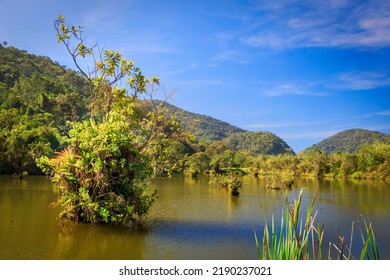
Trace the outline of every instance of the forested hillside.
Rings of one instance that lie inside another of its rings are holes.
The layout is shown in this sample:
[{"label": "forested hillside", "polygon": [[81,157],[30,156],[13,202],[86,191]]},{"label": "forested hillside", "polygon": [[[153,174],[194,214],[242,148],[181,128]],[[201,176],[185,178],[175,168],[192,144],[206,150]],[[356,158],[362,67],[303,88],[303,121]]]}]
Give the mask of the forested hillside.
[{"label": "forested hillside", "polygon": [[166,107],[174,113],[180,121],[184,129],[195,135],[200,142],[211,143],[215,141],[223,141],[227,146],[233,150],[243,150],[255,155],[274,155],[288,153],[294,153],[293,151],[285,141],[271,132],[250,132],[217,119],[207,116],[189,112],[167,103],[165,103]]},{"label": "forested hillside", "polygon": [[270,132],[239,132],[230,135],[230,136],[223,140],[227,145],[231,147],[235,150],[244,150],[248,151],[253,154],[258,155],[262,154],[263,155],[293,154],[294,154],[293,150],[289,146],[284,140],[274,134]]},{"label": "forested hillside", "polygon": [[374,131],[361,129],[348,129],[350,130],[345,130],[325,139],[322,141],[307,148],[307,150],[322,150],[329,154],[335,152],[344,152],[353,153],[359,150],[363,145],[375,143],[373,142],[378,141],[386,141],[390,140],[390,135]]},{"label": "forested hillside", "polygon": [[170,110],[175,113],[177,117],[180,121],[184,129],[193,133],[200,141],[209,142],[221,140],[229,136],[234,133],[239,132],[244,132],[245,130],[222,121],[211,117],[194,113],[189,112],[167,103],[165,103],[166,107]]},{"label": "forested hillside", "polygon": [[35,163],[35,159],[43,155],[52,155],[54,151],[59,149],[65,144],[67,131],[67,121],[76,121],[83,117],[86,111],[87,97],[84,80],[74,71],[65,68],[47,57],[36,56],[12,47],[7,47],[0,46],[0,173],[19,173],[27,170],[32,173],[40,172]]}]

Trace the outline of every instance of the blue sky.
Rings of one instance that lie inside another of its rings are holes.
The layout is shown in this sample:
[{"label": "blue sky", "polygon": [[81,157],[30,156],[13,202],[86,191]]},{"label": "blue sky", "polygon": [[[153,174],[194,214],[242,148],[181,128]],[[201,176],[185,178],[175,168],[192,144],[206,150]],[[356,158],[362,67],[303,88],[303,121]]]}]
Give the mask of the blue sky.
[{"label": "blue sky", "polygon": [[390,133],[390,0],[361,1],[357,0],[274,0],[229,1],[219,0],[177,1],[149,0],[78,1],[42,0],[0,0],[0,41],[35,54],[48,56],[61,64],[73,68],[72,63],[63,46],[58,44],[54,34],[53,22],[59,14],[64,15],[68,24],[84,26],[88,42],[119,51],[128,59],[134,60],[147,76],[159,76],[164,88],[177,90],[170,103],[190,111],[211,116],[252,131],[270,131],[281,137],[297,152],[342,130],[353,128],[361,128]]}]

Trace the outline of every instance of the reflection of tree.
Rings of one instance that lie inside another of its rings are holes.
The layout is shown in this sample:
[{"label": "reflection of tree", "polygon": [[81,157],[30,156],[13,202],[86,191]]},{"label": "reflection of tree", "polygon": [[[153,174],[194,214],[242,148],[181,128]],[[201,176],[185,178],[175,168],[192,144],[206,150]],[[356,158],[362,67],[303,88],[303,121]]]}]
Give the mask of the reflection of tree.
[{"label": "reflection of tree", "polygon": [[129,230],[112,226],[102,225],[96,225],[92,226],[87,224],[72,223],[66,222],[59,228],[58,235],[58,242],[56,248],[56,259],[65,259],[88,260],[94,259],[103,260],[128,259],[135,260],[140,260],[145,258],[144,246],[145,238],[152,229],[146,225],[141,228]]}]

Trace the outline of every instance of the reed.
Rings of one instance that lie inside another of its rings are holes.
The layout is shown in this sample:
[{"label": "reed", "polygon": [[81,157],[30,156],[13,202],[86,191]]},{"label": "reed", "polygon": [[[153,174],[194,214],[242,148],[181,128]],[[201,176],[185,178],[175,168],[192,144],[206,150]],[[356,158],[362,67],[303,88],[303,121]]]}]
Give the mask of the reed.
[{"label": "reed", "polygon": [[[297,260],[322,259],[323,255],[322,249],[324,237],[324,226],[319,223],[315,225],[317,211],[314,213],[314,208],[316,195],[308,206],[305,219],[301,218],[302,190],[301,190],[298,197],[293,203],[289,204],[287,194],[286,197],[286,204],[284,214],[282,214],[279,229],[275,225],[274,217],[272,215],[271,228],[266,222],[261,245],[255,231],[254,234],[258,259],[269,260]],[[369,225],[364,219],[364,229],[360,229],[360,234],[362,239],[363,247],[360,255],[360,259],[380,259],[379,252],[371,222]],[[354,223],[352,223],[352,228],[349,246],[346,245],[345,238],[338,233],[339,245],[329,243],[328,259],[331,259],[331,251],[335,249],[339,259],[354,259],[352,253],[352,249],[354,230]]]}]

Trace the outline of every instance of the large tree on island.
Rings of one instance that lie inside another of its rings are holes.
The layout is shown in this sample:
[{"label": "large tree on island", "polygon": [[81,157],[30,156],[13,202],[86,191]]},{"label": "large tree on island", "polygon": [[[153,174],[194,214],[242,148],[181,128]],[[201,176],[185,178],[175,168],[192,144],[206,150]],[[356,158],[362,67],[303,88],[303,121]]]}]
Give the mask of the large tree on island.
[{"label": "large tree on island", "polygon": [[[162,103],[154,103],[151,97],[159,84],[159,78],[147,78],[142,75],[140,68],[136,67],[133,61],[124,59],[120,52],[109,50],[100,51],[97,45],[86,47],[82,27],[66,26],[64,16],[59,16],[54,24],[58,41],[66,47],[80,73],[86,80],[89,86],[90,96],[89,119],[71,124],[68,146],[53,158],[43,157],[38,160],[39,166],[45,171],[50,173],[60,192],[58,203],[62,206],[61,218],[88,223],[105,223],[126,224],[137,221],[146,216],[155,199],[155,193],[148,192],[147,181],[153,173],[152,162],[154,167],[159,154],[164,155],[163,149],[169,144],[165,139],[182,134],[177,121],[162,108]],[[128,89],[119,87],[118,82],[126,79]],[[89,66],[83,67],[82,60],[94,63],[93,67]],[[141,100],[140,97],[145,95],[150,98]]]}]

